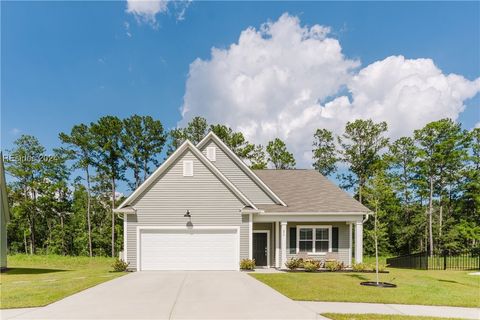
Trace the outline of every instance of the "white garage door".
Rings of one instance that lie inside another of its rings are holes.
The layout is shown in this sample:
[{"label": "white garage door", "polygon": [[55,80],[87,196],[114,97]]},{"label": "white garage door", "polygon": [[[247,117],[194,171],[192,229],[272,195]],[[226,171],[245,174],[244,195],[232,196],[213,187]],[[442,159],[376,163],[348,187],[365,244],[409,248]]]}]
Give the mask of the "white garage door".
[{"label": "white garage door", "polygon": [[150,230],[146,229],[141,231],[140,238],[140,270],[238,270],[238,236],[237,229],[163,230]]}]

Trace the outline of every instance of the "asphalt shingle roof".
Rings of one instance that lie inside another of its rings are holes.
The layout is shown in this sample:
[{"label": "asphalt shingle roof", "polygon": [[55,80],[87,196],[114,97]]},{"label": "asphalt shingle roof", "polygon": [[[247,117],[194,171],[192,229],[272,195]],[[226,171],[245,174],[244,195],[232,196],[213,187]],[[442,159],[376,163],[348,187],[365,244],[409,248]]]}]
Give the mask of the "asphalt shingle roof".
[{"label": "asphalt shingle roof", "polygon": [[260,209],[265,210],[265,212],[315,212],[330,213],[353,212],[369,212],[370,210],[351,197],[349,194],[342,190],[318,172],[314,170],[254,170],[255,174],[275,193],[288,205],[286,207],[274,204],[255,204]]}]

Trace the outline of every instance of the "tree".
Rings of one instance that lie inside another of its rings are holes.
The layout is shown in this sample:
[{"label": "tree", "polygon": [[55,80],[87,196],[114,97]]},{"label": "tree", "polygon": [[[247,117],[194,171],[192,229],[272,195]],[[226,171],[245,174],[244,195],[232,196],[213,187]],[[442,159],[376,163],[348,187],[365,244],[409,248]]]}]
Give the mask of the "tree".
[{"label": "tree", "polygon": [[442,215],[444,186],[446,177],[460,168],[466,151],[464,145],[464,141],[462,138],[465,134],[461,129],[460,125],[455,123],[450,119],[444,119],[426,124],[424,128],[414,131],[415,140],[419,145],[418,157],[422,175],[428,182],[428,219],[429,217],[428,226],[430,255],[434,253],[433,230],[433,203],[436,189],[440,198],[439,200],[440,204],[439,229],[442,230]]},{"label": "tree", "polygon": [[357,184],[358,198],[362,204],[362,190],[368,178],[372,176],[377,166],[381,164],[381,152],[388,144],[388,139],[382,135],[387,131],[387,126],[386,122],[374,123],[371,119],[365,120],[360,119],[353,122],[347,122],[344,134],[338,140],[342,148],[342,160],[349,165],[349,170],[356,176],[348,175],[343,178],[347,182],[346,187],[351,187]]},{"label": "tree", "polygon": [[412,138],[408,137],[401,137],[389,146],[389,151],[385,157],[389,167],[392,187],[395,191],[402,202],[403,215],[399,219],[399,226],[393,231],[397,233],[397,243],[401,247],[407,246],[406,253],[411,252],[418,229],[418,225],[411,222],[415,211],[411,205],[417,173],[416,164],[417,149]]},{"label": "tree", "polygon": [[265,153],[264,149],[262,145],[256,145],[254,149],[250,158],[250,168],[254,170],[266,169],[267,167],[267,162]]},{"label": "tree", "polygon": [[268,161],[272,163],[275,169],[294,169],[296,164],[293,154],[288,151],[284,142],[278,138],[273,139],[275,140],[269,142],[266,148],[268,155]]},{"label": "tree", "polygon": [[84,124],[76,125],[71,129],[70,135],[64,133],[60,133],[59,136],[61,142],[67,145],[65,152],[69,153],[72,158],[75,162],[73,168],[83,169],[85,171],[86,189],[86,198],[87,204],[86,208],[87,224],[89,257],[93,256],[92,242],[91,209],[91,179],[90,168],[94,163],[94,147],[93,136],[88,126]]},{"label": "tree", "polygon": [[18,194],[19,205],[17,211],[21,218],[26,220],[28,225],[28,234],[30,242],[30,254],[36,253],[36,222],[39,214],[39,210],[37,201],[38,197],[39,186],[44,178],[44,171],[45,149],[35,137],[28,135],[23,135],[15,141],[13,150],[10,151],[10,157],[7,157],[7,163],[6,170],[17,180],[12,184]]},{"label": "tree", "polygon": [[70,191],[68,186],[68,182],[71,170],[66,163],[69,158],[62,150],[54,149],[54,155],[45,159],[43,166],[43,179],[39,181],[38,204],[39,209],[47,227],[47,238],[44,243],[48,253],[52,253],[65,255],[69,253],[69,241],[67,238],[68,233],[66,224],[70,214]]},{"label": "tree", "polygon": [[208,132],[208,125],[206,119],[202,117],[197,116],[190,121],[185,128],[178,128],[174,129],[169,132],[169,139],[170,141],[167,152],[167,156],[171,155],[185,140],[189,140],[193,144],[198,144],[205,136]]},{"label": "tree", "polygon": [[387,214],[384,203],[390,201],[394,196],[389,184],[383,172],[381,171],[377,171],[372,178],[367,181],[365,188],[365,202],[372,211],[373,213],[373,232],[369,232],[374,241],[374,249],[376,264],[376,281],[378,285],[379,279],[378,269],[379,263],[378,259],[379,251],[379,242],[382,242],[383,245],[387,246],[385,226],[383,219]]},{"label": "tree", "polygon": [[98,171],[110,180],[111,194],[111,256],[115,257],[115,216],[114,212],[116,199],[116,185],[118,180],[124,179],[124,166],[121,165],[122,153],[121,141],[123,133],[123,123],[119,118],[112,116],[106,116],[101,118],[95,123],[91,123],[91,131],[93,136],[93,140],[95,144],[95,165]]},{"label": "tree", "polygon": [[248,142],[244,137],[243,133],[239,132],[235,132],[229,127],[220,124],[210,125],[210,130],[218,136],[235,154],[241,158],[250,160],[253,155],[255,145]]},{"label": "tree", "polygon": [[337,150],[334,141],[334,137],[332,132],[325,129],[317,129],[314,135],[313,148],[313,161],[314,159],[313,167],[318,171],[325,176],[328,176],[335,172],[337,169],[336,163],[338,162]]},{"label": "tree", "polygon": [[[122,141],[123,155],[125,163],[128,168],[132,169],[135,182],[129,184],[132,190],[137,188],[147,178],[151,171],[151,165],[158,166],[159,162],[157,156],[161,153],[166,141],[166,136],[163,129],[163,126],[159,120],[155,120],[149,116],[132,115],[131,117],[123,120],[125,133],[122,136]],[[143,170],[143,178],[140,176]]]}]

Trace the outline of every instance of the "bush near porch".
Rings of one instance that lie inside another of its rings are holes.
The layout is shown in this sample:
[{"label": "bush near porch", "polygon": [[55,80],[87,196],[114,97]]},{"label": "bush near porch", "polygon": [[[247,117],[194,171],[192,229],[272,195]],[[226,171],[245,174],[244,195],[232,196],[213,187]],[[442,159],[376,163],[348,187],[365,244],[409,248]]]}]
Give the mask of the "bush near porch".
[{"label": "bush near porch", "polygon": [[381,288],[361,286],[360,281],[375,281],[375,273],[337,272],[320,272],[316,273],[296,272],[260,274],[261,273],[250,274],[251,276],[273,288],[288,297],[295,300],[386,303],[436,305],[471,307],[480,307],[479,293],[480,289],[480,276],[468,275],[468,271],[459,271],[441,270],[437,271],[413,270],[389,268],[389,274],[380,274],[380,281],[390,282],[396,284],[398,288]]}]

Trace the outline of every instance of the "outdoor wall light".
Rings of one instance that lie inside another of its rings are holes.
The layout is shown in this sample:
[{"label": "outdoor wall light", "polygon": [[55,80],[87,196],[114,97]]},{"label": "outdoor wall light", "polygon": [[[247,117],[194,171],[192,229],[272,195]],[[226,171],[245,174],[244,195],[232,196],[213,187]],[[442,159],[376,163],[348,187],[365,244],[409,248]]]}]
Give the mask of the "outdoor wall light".
[{"label": "outdoor wall light", "polygon": [[184,215],[184,217],[191,218],[191,216],[189,211],[188,209]]}]

